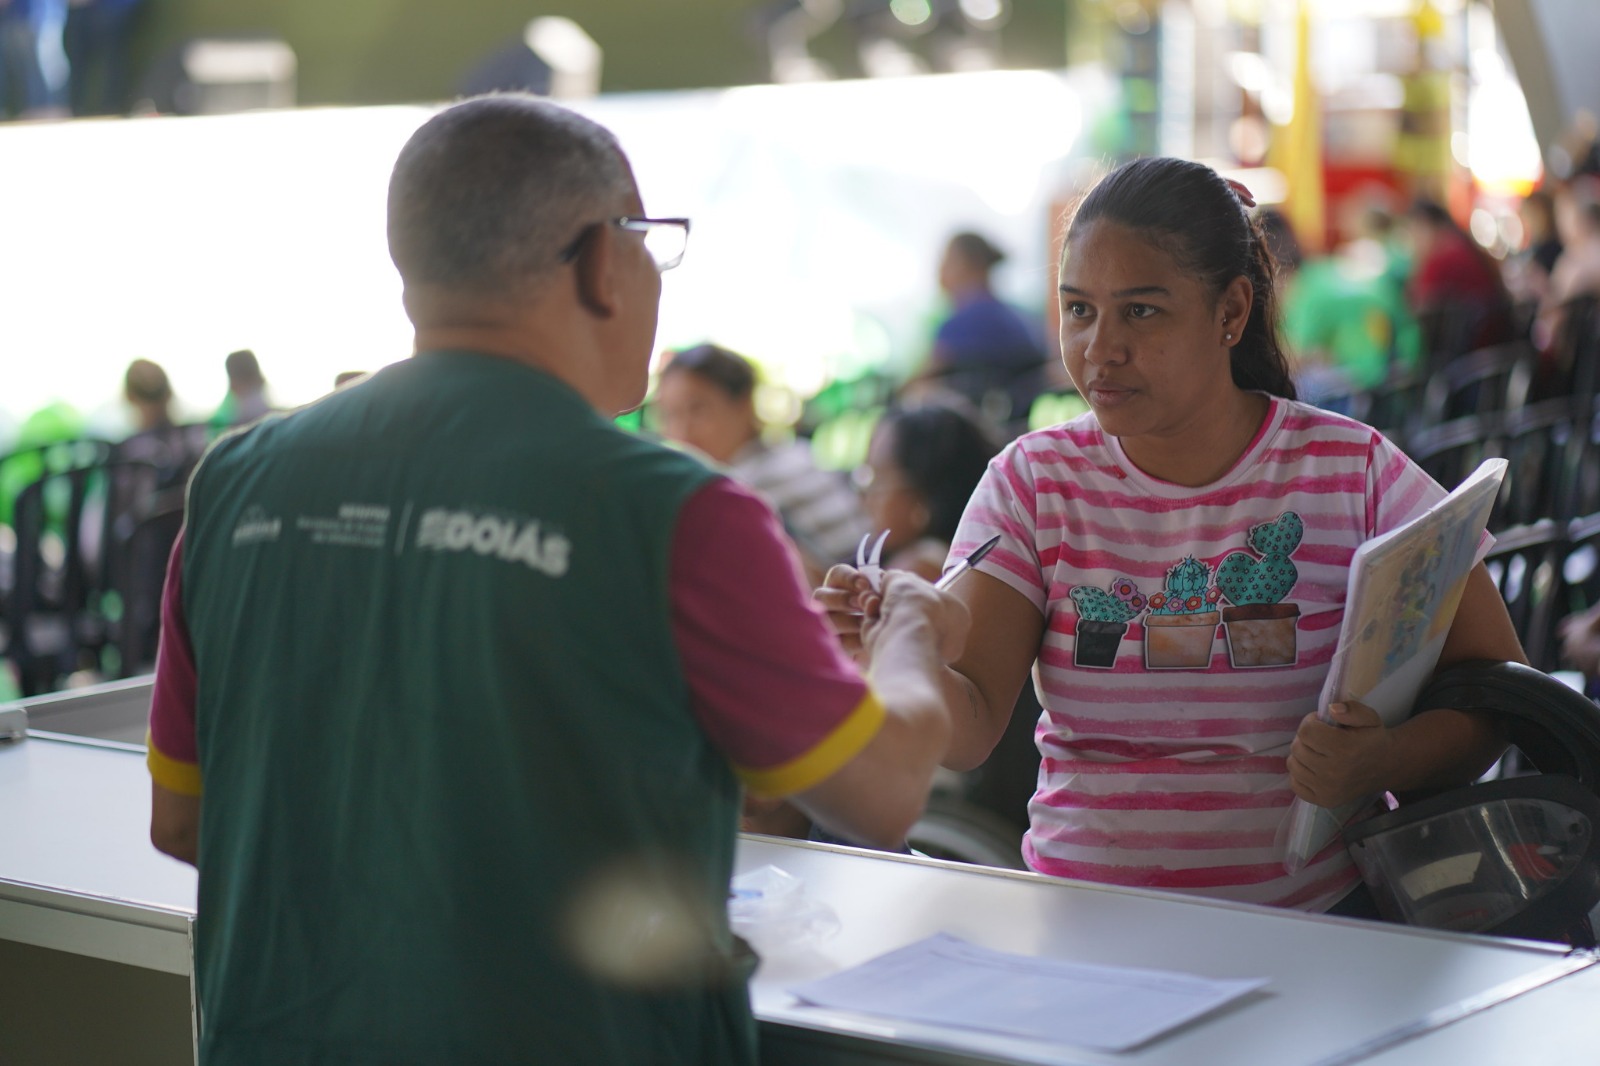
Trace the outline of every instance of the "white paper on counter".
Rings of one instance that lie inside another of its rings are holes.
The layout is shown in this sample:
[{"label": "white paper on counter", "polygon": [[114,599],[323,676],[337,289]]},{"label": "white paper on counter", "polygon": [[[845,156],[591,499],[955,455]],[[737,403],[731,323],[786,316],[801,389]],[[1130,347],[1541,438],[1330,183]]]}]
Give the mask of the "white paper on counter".
[{"label": "white paper on counter", "polygon": [[974,946],[946,934],[937,934],[847,970],[788,989],[801,1000],[815,1006],[954,1027],[997,1032],[1055,1043],[1115,1052],[1131,1049],[1265,985],[1268,979],[1211,979],[1175,972],[1089,965],[999,952]]}]

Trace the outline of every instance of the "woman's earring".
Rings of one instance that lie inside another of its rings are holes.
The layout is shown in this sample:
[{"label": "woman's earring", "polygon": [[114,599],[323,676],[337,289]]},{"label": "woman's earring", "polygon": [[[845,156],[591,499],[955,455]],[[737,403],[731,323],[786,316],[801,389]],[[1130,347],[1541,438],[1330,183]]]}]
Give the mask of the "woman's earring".
[{"label": "woman's earring", "polygon": [[1231,342],[1233,338],[1232,332],[1225,332],[1224,337],[1225,341]]}]

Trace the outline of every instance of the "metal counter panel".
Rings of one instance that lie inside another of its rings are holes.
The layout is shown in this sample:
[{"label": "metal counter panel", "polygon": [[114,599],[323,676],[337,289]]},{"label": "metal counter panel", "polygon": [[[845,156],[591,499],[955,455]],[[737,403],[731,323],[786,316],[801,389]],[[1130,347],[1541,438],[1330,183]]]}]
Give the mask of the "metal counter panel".
[{"label": "metal counter panel", "polygon": [[[736,862],[740,872],[771,864],[804,879],[806,895],[830,906],[842,923],[839,934],[813,947],[769,949],[751,988],[769,1066],[781,1063],[959,1063],[1041,1061],[1032,1048],[991,1034],[969,1049],[949,1049],[935,1029],[797,1006],[785,987],[855,964],[940,930],[990,948],[1096,964],[1170,969],[1219,977],[1268,977],[1267,989],[1127,1054],[1057,1053],[1057,1062],[1137,1066],[1336,1063],[1374,1054],[1381,1062],[1494,1063],[1533,1040],[1575,1043],[1588,1014],[1582,1008],[1600,987],[1600,968],[1548,983],[1593,959],[1569,959],[1559,947],[1454,935],[1066,882],[1035,875],[759,837],[741,838]],[[194,869],[159,854],[148,842],[148,781],[141,752],[127,745],[36,735],[0,748],[0,938],[170,973],[187,973],[196,884]],[[1390,1046],[1411,1027],[1477,999],[1486,1006],[1503,990],[1521,985],[1535,990],[1405,1044]],[[1408,1057],[1437,1046],[1439,1057]]]},{"label": "metal counter panel", "polygon": [[66,738],[34,736],[0,746],[0,938],[176,973],[189,972],[188,932],[196,901],[196,873],[191,867],[158,853],[149,842],[149,783],[141,753],[127,747]]},{"label": "metal counter panel", "polygon": [[1536,991],[1391,1048],[1364,1061],[1374,1066],[1461,1066],[1472,1063],[1536,1064],[1540,1066],[1591,1066],[1600,1061],[1600,1035],[1592,1020],[1600,998],[1600,967],[1591,967],[1542,987]]},{"label": "metal counter panel", "polygon": [[[832,907],[842,924],[837,936],[813,947],[768,952],[751,988],[756,1014],[766,1022],[815,1031],[823,1048],[839,1033],[861,1039],[941,1046],[945,1035],[930,1027],[798,1006],[785,987],[848,967],[936,932],[945,932],[989,948],[1091,964],[1167,969],[1221,978],[1270,977],[1265,990],[1131,1052],[1115,1055],[1090,1051],[1062,1053],[1059,1062],[1188,1066],[1206,1063],[1306,1064],[1337,1061],[1351,1050],[1400,1030],[1425,1016],[1520,979],[1545,982],[1589,960],[1568,960],[1560,947],[1429,932],[1371,923],[1066,882],[1031,874],[980,870],[956,864],[754,837],[740,841],[739,872],[770,864],[803,879],[807,895]],[[946,1061],[1038,1062],[1037,1047],[996,1035],[985,1035],[978,1057]]]}]

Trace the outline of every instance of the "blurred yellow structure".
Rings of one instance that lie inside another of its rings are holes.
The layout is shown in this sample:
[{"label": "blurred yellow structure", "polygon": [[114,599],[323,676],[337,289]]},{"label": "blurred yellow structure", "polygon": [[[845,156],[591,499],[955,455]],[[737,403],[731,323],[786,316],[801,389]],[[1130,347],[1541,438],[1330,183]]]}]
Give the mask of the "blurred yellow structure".
[{"label": "blurred yellow structure", "polygon": [[1312,253],[1322,251],[1326,245],[1326,214],[1322,135],[1321,102],[1312,79],[1310,39],[1312,14],[1308,0],[1299,0],[1296,16],[1296,47],[1293,86],[1293,113],[1289,122],[1275,130],[1268,161],[1285,175],[1288,187],[1283,209],[1303,250]]}]

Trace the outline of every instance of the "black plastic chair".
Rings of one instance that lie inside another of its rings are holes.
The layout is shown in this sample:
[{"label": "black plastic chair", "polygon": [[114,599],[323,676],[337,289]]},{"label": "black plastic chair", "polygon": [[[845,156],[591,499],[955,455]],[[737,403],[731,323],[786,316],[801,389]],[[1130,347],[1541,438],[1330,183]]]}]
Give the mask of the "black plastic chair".
[{"label": "black plastic chair", "polygon": [[1509,310],[1503,306],[1457,301],[1451,301],[1418,311],[1416,315],[1421,341],[1423,375],[1428,377],[1476,348],[1509,339],[1508,330],[1491,328],[1496,318],[1509,320]]},{"label": "black plastic chair", "polygon": [[9,524],[16,497],[24,489],[45,475],[102,462],[110,458],[114,445],[107,441],[93,438],[82,438],[21,448],[0,457],[0,523]]},{"label": "black plastic chair", "polygon": [[1578,490],[1578,470],[1585,437],[1568,400],[1558,399],[1541,402],[1506,414],[1502,427],[1504,457],[1509,465],[1489,528],[1493,529],[1530,524],[1546,517],[1564,522],[1579,513],[1582,505]]},{"label": "black plastic chair", "polygon": [[1600,512],[1600,400],[1590,403],[1574,399],[1574,433],[1571,445],[1572,452],[1561,490],[1567,501],[1566,510],[1575,517]]},{"label": "black plastic chair", "polygon": [[1531,391],[1537,369],[1537,354],[1529,342],[1511,342],[1469,352],[1451,360],[1430,375],[1425,386],[1420,413],[1421,425],[1431,425],[1467,415],[1516,410],[1524,405]]},{"label": "black plastic chair", "polygon": [[1556,334],[1549,342],[1537,387],[1540,398],[1571,396],[1581,402],[1589,402],[1600,383],[1600,330],[1600,296],[1582,295],[1560,304]]},{"label": "black plastic chair", "polygon": [[115,517],[105,561],[104,594],[115,599],[116,610],[109,629],[110,645],[115,652],[115,663],[107,663],[105,672],[115,677],[127,677],[153,670],[159,641],[161,600],[170,555],[185,518],[183,485],[156,492],[138,503],[133,511]]},{"label": "black plastic chair", "polygon": [[1359,416],[1352,411],[1353,416],[1393,438],[1403,440],[1408,427],[1414,424],[1425,386],[1425,380],[1419,373],[1399,372],[1369,391],[1361,401],[1357,401],[1364,410]]},{"label": "black plastic chair", "polygon": [[1504,601],[1513,626],[1530,664],[1541,671],[1555,670],[1559,664],[1559,650],[1556,629],[1562,606],[1562,570],[1568,547],[1568,533],[1562,524],[1547,519],[1501,531],[1484,562]]},{"label": "black plastic chair", "polygon": [[1575,518],[1566,525],[1566,544],[1560,571],[1557,612],[1558,619],[1583,613],[1600,603],[1600,512]]},{"label": "black plastic chair", "polygon": [[157,468],[156,484],[158,489],[183,488],[207,448],[214,434],[207,423],[191,423],[164,427],[136,433],[113,446],[108,458],[150,463]]},{"label": "black plastic chair", "polygon": [[6,632],[5,652],[15,666],[24,696],[53,690],[78,669],[103,669],[102,653],[115,642],[114,624],[121,616],[120,594],[112,600],[121,548],[156,494],[157,468],[151,463],[110,460],[48,474],[24,489],[16,499],[13,515],[16,544],[12,585],[2,605]]},{"label": "black plastic chair", "polygon": [[1420,429],[1406,436],[1404,450],[1419,466],[1447,490],[1453,489],[1486,458],[1497,457],[1503,454],[1502,428],[1504,417],[1499,411],[1463,417]]}]

